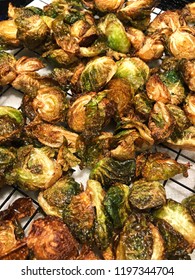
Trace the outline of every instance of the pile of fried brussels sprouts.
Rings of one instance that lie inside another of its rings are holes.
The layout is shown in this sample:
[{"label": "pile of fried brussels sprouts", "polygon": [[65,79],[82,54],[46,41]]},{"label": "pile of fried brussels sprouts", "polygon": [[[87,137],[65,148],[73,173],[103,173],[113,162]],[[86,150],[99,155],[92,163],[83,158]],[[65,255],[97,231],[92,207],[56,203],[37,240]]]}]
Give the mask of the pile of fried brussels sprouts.
[{"label": "pile of fried brussels sprouts", "polygon": [[[118,260],[138,260],[189,259],[195,248],[195,193],[179,202],[166,196],[166,188],[163,182],[177,175],[187,177],[190,165],[178,162],[166,153],[159,151],[156,147],[161,144],[180,149],[195,150],[195,3],[188,4],[182,10],[166,11],[152,19],[151,14],[156,4],[156,0],[93,0],[55,0],[41,9],[33,6],[19,8],[9,5],[8,19],[0,22],[0,88],[11,86],[23,94],[20,109],[9,106],[0,106],[0,184],[5,190],[7,186],[16,186],[26,191],[34,191],[44,216],[31,221],[29,230],[25,234],[22,224],[23,219],[32,216],[36,211],[30,198],[18,198],[7,209],[0,211],[0,259],[64,259],[85,260],[89,259]],[[81,170],[87,168],[90,173],[85,187],[77,182],[74,176],[74,169],[79,166]],[[17,58],[9,50],[24,47],[36,53],[35,57],[24,56]],[[50,74],[44,75],[39,70],[45,68],[47,64],[51,70]]]}]

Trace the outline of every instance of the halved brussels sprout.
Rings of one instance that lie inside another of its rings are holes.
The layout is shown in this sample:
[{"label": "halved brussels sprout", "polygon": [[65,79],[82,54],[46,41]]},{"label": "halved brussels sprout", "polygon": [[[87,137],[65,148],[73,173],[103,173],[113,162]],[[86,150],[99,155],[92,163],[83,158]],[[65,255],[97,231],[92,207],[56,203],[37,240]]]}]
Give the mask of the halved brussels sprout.
[{"label": "halved brussels sprout", "polygon": [[168,43],[168,47],[169,51],[175,58],[180,59],[184,58],[189,59],[194,59],[195,57],[195,31],[193,27],[187,27],[183,26],[185,27],[181,27],[176,30],[169,36]]},{"label": "halved brussels sprout", "polygon": [[147,29],[147,33],[151,33],[158,32],[165,33],[170,30],[172,32],[176,31],[176,30],[182,26],[186,25],[186,24],[183,18],[178,11],[174,11],[169,10],[165,11],[156,16]]},{"label": "halved brussels sprout", "polygon": [[70,203],[73,196],[79,194],[82,190],[82,186],[73,179],[72,177],[68,176],[63,176],[53,185],[47,189],[43,191],[39,192],[38,199],[39,204],[47,215],[51,215],[58,216],[62,218],[62,214],[64,207],[65,207]]},{"label": "halved brussels sprout", "polygon": [[75,167],[80,164],[81,160],[74,155],[69,149],[67,143],[64,142],[61,146],[58,151],[57,158],[57,162],[62,166],[62,170],[66,172],[74,167]]},{"label": "halved brussels sprout", "polygon": [[127,80],[119,78],[112,78],[110,82],[107,84],[107,88],[109,89],[107,93],[107,98],[112,101],[116,103],[117,109],[117,115],[115,119],[117,119],[117,117],[121,118],[123,116],[129,113],[129,111],[132,105],[132,102],[134,94],[133,88],[129,84]]},{"label": "halved brussels sprout", "polygon": [[127,36],[129,37],[131,44],[135,51],[138,51],[143,45],[145,40],[145,36],[144,32],[138,29],[134,28],[130,26],[131,27],[126,28]]},{"label": "halved brussels sprout", "polygon": [[99,57],[87,63],[86,67],[85,68],[81,74],[80,79],[81,90],[84,92],[96,91],[97,92],[101,90],[111,79],[113,77],[117,70],[117,66],[113,59],[109,58],[111,57],[104,56],[103,57]]},{"label": "halved brussels sprout", "polygon": [[65,207],[64,206],[63,215],[63,219],[66,225],[67,225],[71,232],[76,238],[80,242],[86,244],[92,244],[94,239],[94,230],[95,214],[95,210],[91,202],[91,199],[89,194],[85,191],[84,191],[79,194],[73,196],[69,204]]},{"label": "halved brussels sprout", "polygon": [[43,88],[44,87],[52,87],[59,86],[56,81],[47,76],[42,76],[40,75],[36,72],[29,72],[25,73],[26,72],[19,74],[18,75],[14,81],[12,82],[12,86],[16,89],[20,91],[29,97],[34,98],[36,95],[39,89]]},{"label": "halved brussels sprout", "polygon": [[194,3],[189,3],[185,5],[183,9],[181,11],[182,15],[187,23],[188,24],[194,24],[195,22],[195,3],[193,2]]},{"label": "halved brussels sprout", "polygon": [[192,252],[195,247],[195,224],[189,212],[185,206],[178,202],[172,199],[168,199],[166,204],[159,209],[154,211],[153,213],[154,217],[159,218],[164,220],[173,227],[174,230],[180,233],[189,244],[189,251],[191,251]]},{"label": "halved brussels sprout", "polygon": [[16,63],[15,67],[17,74],[21,74],[22,72],[26,73],[27,72],[32,72],[37,71],[45,67],[45,66],[41,60],[35,57],[31,57],[23,56],[17,60]]},{"label": "halved brussels sprout", "polygon": [[182,258],[187,255],[191,251],[189,247],[189,244],[182,234],[173,228],[170,223],[167,222],[163,219],[159,218],[155,218],[154,222],[160,233],[164,241],[165,253],[165,258],[169,260],[170,259],[174,259]]},{"label": "halved brussels sprout", "polygon": [[135,91],[142,88],[147,80],[149,76],[149,69],[148,65],[139,58],[135,57],[130,57],[132,58],[124,58],[117,62],[117,70],[114,77],[126,79]]},{"label": "halved brussels sprout", "polygon": [[66,226],[61,218],[54,216],[49,216],[49,215],[43,218],[39,218],[33,221],[27,236],[27,245],[29,249],[32,253],[34,259],[39,260],[61,260],[74,259],[78,254],[78,249],[79,245],[70,232],[67,226]]},{"label": "halved brussels sprout", "polygon": [[147,93],[148,97],[153,100],[158,101],[165,103],[171,103],[176,105],[181,104],[184,100],[186,96],[186,94],[184,86],[180,76],[179,72],[174,69],[172,69],[163,72],[159,74],[155,74],[150,77],[146,85]]},{"label": "halved brussels sprout", "polygon": [[135,120],[130,117],[131,118],[127,117],[126,118],[122,118],[117,128],[117,131],[125,131],[127,132],[128,130],[131,135],[131,131],[136,130],[137,134],[137,136],[134,135],[135,139],[134,140],[135,150],[138,152],[142,152],[151,148],[154,143],[154,139],[153,139],[150,131],[147,126],[139,121]]},{"label": "halved brussels sprout", "polygon": [[31,50],[35,50],[43,44],[48,36],[50,31],[48,27],[41,17],[38,15],[33,15],[29,17],[22,16],[16,18],[15,21],[17,28],[17,39],[26,47]]},{"label": "halved brussels sprout", "polygon": [[123,161],[119,161],[112,159],[114,158],[105,157],[104,159],[100,160],[92,170],[91,170],[89,178],[95,180],[99,181],[101,184],[105,189],[109,189],[110,186],[116,183],[120,183],[125,184],[127,185],[131,183],[131,180],[134,175],[135,171],[135,163],[134,159]]},{"label": "halved brussels sprout", "polygon": [[13,82],[17,75],[15,69],[16,61],[15,57],[11,54],[8,53],[4,51],[0,51],[0,86],[4,86],[9,84]]},{"label": "halved brussels sprout", "polygon": [[115,14],[110,13],[105,16],[106,17],[101,18],[101,19],[98,24],[98,28],[102,34],[106,37],[108,46],[115,51],[117,51],[123,53],[128,53],[130,49],[131,45],[130,41],[128,37],[124,27],[122,23],[117,17]]},{"label": "halved brussels sprout", "polygon": [[172,138],[167,139],[166,142],[167,144],[176,148],[192,150],[195,150],[195,126],[190,126],[190,127],[182,131],[180,138],[174,139],[170,139]]},{"label": "halved brussels sprout", "polygon": [[95,39],[97,39],[98,35],[97,28],[94,21],[94,18],[89,14],[87,18],[83,19],[81,19],[72,24],[70,28],[70,35],[77,39],[76,40],[80,47],[84,47],[90,46],[93,42],[94,44]]},{"label": "halved brussels sprout", "polygon": [[190,60],[184,59],[182,59],[179,63],[179,68],[181,72],[183,78],[188,87],[191,91],[195,91],[195,59]]},{"label": "halved brussels sprout", "polygon": [[110,154],[110,140],[112,139],[113,135],[112,133],[108,132],[102,132],[96,137],[94,137],[89,140],[80,136],[77,141],[76,144],[77,155],[81,160],[80,165],[81,169],[85,168],[85,167],[89,168],[93,168],[98,162],[106,156]]},{"label": "halved brussels sprout", "polygon": [[118,10],[124,3],[126,1],[122,0],[109,0],[105,2],[104,0],[94,0],[95,6],[99,11],[104,12],[114,12]]},{"label": "halved brussels sprout", "polygon": [[169,91],[165,84],[163,83],[158,74],[155,74],[151,75],[146,84],[146,90],[148,97],[152,100],[162,102],[166,104],[166,103],[170,103],[171,99],[171,96]]},{"label": "halved brussels sprout", "polygon": [[15,200],[9,207],[4,210],[0,211],[0,235],[1,245],[0,256],[0,260],[26,260],[28,256],[29,252],[26,243],[24,230],[22,228],[21,223],[21,219],[26,218],[32,216],[35,210],[31,198],[22,197]]},{"label": "halved brussels sprout", "polygon": [[188,174],[189,164],[183,164],[178,162],[170,157],[168,154],[164,153],[156,152],[157,153],[142,154],[138,155],[136,159],[136,175],[139,176],[141,175],[146,181],[155,181],[166,180],[173,177],[178,174],[182,174],[184,177],[188,177]]},{"label": "halved brussels sprout", "polygon": [[185,101],[183,108],[186,115],[194,126],[195,124],[195,95],[193,93],[189,93],[186,98]]},{"label": "halved brussels sprout", "polygon": [[20,46],[20,42],[17,37],[17,27],[14,21],[15,20],[9,19],[8,20],[4,20],[0,21],[0,46],[4,48],[16,48]]},{"label": "halved brussels sprout", "polygon": [[34,121],[30,122],[24,127],[24,131],[26,132],[27,136],[33,138],[37,139],[43,144],[50,147],[55,148],[60,148],[63,143],[67,141],[68,148],[72,153],[76,152],[76,143],[78,138],[77,134],[66,129],[63,126],[59,125],[54,125],[35,119]]},{"label": "halved brussels sprout", "polygon": [[151,112],[150,111],[150,115],[148,125],[149,130],[150,128],[151,134],[156,143],[164,142],[164,141],[168,139],[173,132],[174,130],[175,124],[175,120],[173,116],[166,105],[163,103],[159,101],[155,103]]},{"label": "halved brussels sprout", "polygon": [[125,6],[121,8],[118,12],[120,18],[125,21],[130,22],[131,26],[132,26],[141,30],[145,30],[148,26],[150,22],[150,16],[152,9],[153,8],[155,4],[155,0],[136,0],[138,1],[133,0],[129,0],[125,2]]},{"label": "halved brussels sprout", "polygon": [[[33,98],[32,103],[32,108],[34,112],[33,113],[38,116],[38,117],[44,121],[51,123],[56,123],[64,121],[66,116],[66,112],[68,108],[68,102],[66,98],[66,93],[59,88],[60,87],[55,87],[45,86],[37,91],[35,98]],[[30,115],[28,115],[28,111],[25,108],[25,103],[23,103],[23,107],[22,108],[26,115],[30,117]]]},{"label": "halved brussels sprout", "polygon": [[140,179],[140,180],[133,182],[133,184],[130,189],[129,200],[131,204],[132,205],[136,208],[142,210],[150,209],[153,208],[157,208],[165,204],[166,202],[166,194],[164,186],[159,182],[157,181],[151,181],[149,182],[144,179]]},{"label": "halved brussels sprout", "polygon": [[15,162],[16,158],[16,151],[15,149],[11,147],[10,148],[2,147],[1,145],[0,150],[0,187],[3,186],[5,179],[5,173],[7,173],[12,167]]},{"label": "halved brussels sprout", "polygon": [[82,132],[83,135],[94,136],[98,135],[103,127],[108,124],[115,111],[115,104],[107,98],[107,90],[97,93],[92,92],[87,94],[82,95],[76,99],[70,107],[68,111],[67,118],[68,124],[70,128],[77,132]]},{"label": "halved brussels sprout", "polygon": [[183,131],[189,127],[190,127],[191,124],[189,119],[182,108],[173,104],[168,104],[166,105],[173,116],[175,120],[176,123],[175,126],[173,133],[170,136],[170,138],[173,140],[175,140],[182,137]]},{"label": "halved brussels sprout", "polygon": [[116,249],[116,259],[119,260],[159,260],[164,259],[164,242],[159,232],[157,227],[156,227],[150,222],[149,222],[144,214],[138,213],[137,214],[133,213],[134,214],[130,214],[119,236],[119,242]]},{"label": "halved brussels sprout", "polygon": [[0,106],[0,143],[9,142],[9,141],[18,139],[20,137],[24,124],[24,118],[20,110],[17,109],[9,106]]},{"label": "halved brussels sprout", "polygon": [[114,229],[121,229],[124,225],[125,222],[128,217],[131,211],[128,200],[130,189],[128,185],[117,183],[115,184],[109,188],[104,197],[103,204],[107,213],[108,213],[113,224]]},{"label": "halved brussels sprout", "polygon": [[191,194],[193,195],[190,195],[183,199],[181,203],[188,209],[195,223],[195,194]]},{"label": "halved brussels sprout", "polygon": [[110,218],[107,213],[105,207],[104,209],[103,201],[105,196],[105,192],[99,182],[95,180],[88,180],[87,184],[86,191],[89,195],[91,199],[92,206],[93,206],[95,211],[94,232],[94,245],[98,248],[103,251],[107,249],[108,248],[113,234],[112,231],[112,224]]},{"label": "halved brussels sprout", "polygon": [[30,190],[36,190],[45,189],[50,187],[61,177],[62,173],[62,169],[60,165],[54,158],[54,151],[48,147],[36,148],[30,145],[26,145],[28,146],[23,146],[18,149],[17,154],[17,161],[13,169],[13,176],[15,176],[16,181],[20,187]]},{"label": "halved brussels sprout", "polygon": [[139,49],[136,53],[136,56],[147,62],[152,61],[150,60],[160,59],[163,54],[164,50],[164,46],[162,38],[162,35],[158,33],[154,33],[154,34],[146,36],[142,46]]},{"label": "halved brussels sprout", "polygon": [[58,48],[56,49],[52,49],[48,51],[43,53],[42,56],[43,57],[47,59],[50,63],[56,67],[68,67],[74,63],[78,61],[78,58],[73,54],[62,49]]},{"label": "halved brussels sprout", "polygon": [[139,92],[134,96],[133,101],[133,105],[135,109],[135,113],[139,116],[142,118],[140,119],[148,120],[149,116],[150,113],[153,107],[154,103],[150,98],[148,98],[147,94],[144,92]]}]

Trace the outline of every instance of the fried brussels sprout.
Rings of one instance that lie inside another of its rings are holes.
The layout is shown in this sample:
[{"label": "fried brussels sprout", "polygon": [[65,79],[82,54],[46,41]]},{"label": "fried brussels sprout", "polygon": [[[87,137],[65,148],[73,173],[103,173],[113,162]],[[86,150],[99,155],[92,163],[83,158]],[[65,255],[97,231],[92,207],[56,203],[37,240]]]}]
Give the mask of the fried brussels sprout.
[{"label": "fried brussels sprout", "polygon": [[194,3],[189,3],[185,5],[183,9],[182,8],[181,13],[183,17],[187,23],[188,24],[194,24],[195,22],[195,3],[193,2]]},{"label": "fried brussels sprout", "polygon": [[7,85],[13,82],[17,75],[15,69],[16,61],[15,57],[11,54],[8,53],[4,51],[0,51],[0,85],[3,86]]},{"label": "fried brussels sprout", "polygon": [[164,219],[159,218],[155,218],[155,220],[154,222],[160,233],[164,241],[165,253],[165,259],[172,259],[185,258],[183,257],[190,253],[191,249],[189,249],[189,243],[185,239],[181,233],[174,229],[172,225],[164,220]]},{"label": "fried brussels sprout", "polygon": [[132,48],[134,51],[138,51],[143,45],[145,40],[145,36],[144,32],[136,28],[134,28],[130,26],[126,28],[127,35],[130,40]]},{"label": "fried brussels sprout", "polygon": [[1,145],[0,150],[0,188],[6,181],[6,174],[12,169],[14,162],[15,164],[16,156],[16,151],[15,149],[11,147],[10,148],[2,147]]},{"label": "fried brussels sprout", "polygon": [[22,91],[20,92],[24,93],[24,100],[25,98],[26,97],[31,98],[35,98],[37,94],[38,90],[44,87],[52,87],[59,86],[59,84],[54,80],[47,76],[42,76],[40,75],[36,72],[26,72],[26,71],[22,73],[17,75],[16,79],[12,82],[12,86],[17,90]]},{"label": "fried brussels sprout", "polygon": [[195,194],[194,194],[192,195],[191,195],[183,199],[181,203],[188,209],[195,223]]},{"label": "fried brussels sprout", "polygon": [[80,164],[80,159],[75,156],[69,149],[67,143],[64,142],[61,146],[58,151],[57,158],[57,163],[58,163],[62,166],[62,170],[66,172],[66,171],[70,170]]},{"label": "fried brussels sprout", "polygon": [[186,24],[183,18],[178,11],[172,11],[168,10],[166,11],[165,11],[156,16],[155,18],[150,24],[147,29],[147,33],[151,34],[152,33],[158,32],[165,33],[165,34],[170,31],[171,31],[171,33],[176,31],[176,30],[182,26],[185,26]]},{"label": "fried brussels sprout", "polygon": [[130,189],[128,185],[117,183],[115,184],[109,188],[105,195],[103,202],[104,207],[106,211],[109,215],[113,225],[114,229],[121,229],[124,225],[125,222],[128,217],[131,211],[128,200]]},{"label": "fried brussels sprout", "polygon": [[193,93],[189,93],[186,98],[185,101],[183,108],[186,115],[192,124],[195,125],[195,95]]},{"label": "fried brussels sprout", "polygon": [[195,80],[194,76],[195,70],[195,61],[193,58],[192,60],[182,59],[179,64],[179,68],[181,72],[183,78],[188,87],[191,91],[195,91]]},{"label": "fried brussels sprout", "polygon": [[70,202],[63,210],[63,220],[77,240],[83,244],[92,244],[94,239],[93,240],[94,234],[95,210],[91,202],[91,198],[88,192],[84,191],[79,194],[73,196]]},{"label": "fried brussels sprout", "polygon": [[132,205],[136,208],[142,210],[150,209],[153,208],[157,208],[165,204],[166,202],[166,194],[164,186],[159,182],[157,181],[151,181],[149,182],[144,179],[140,179],[140,180],[133,182],[133,183],[130,189],[129,200],[131,204]]},{"label": "fried brussels sprout", "polygon": [[66,1],[68,0],[64,0],[62,1],[53,1],[49,4],[44,6],[43,8],[44,14],[48,16],[49,17],[55,18],[59,16],[63,15],[65,23],[72,24],[76,21],[84,17],[86,11],[83,6],[83,1],[72,0]]},{"label": "fried brussels sprout", "polygon": [[90,174],[89,178],[95,180],[99,181],[101,184],[105,189],[109,189],[110,186],[116,183],[121,183],[126,185],[130,184],[131,180],[134,175],[135,171],[135,163],[134,159],[127,160],[125,161],[121,161],[113,160],[115,159],[109,157],[105,157],[105,158],[99,161],[91,171]]},{"label": "fried brussels sprout", "polygon": [[131,25],[132,26],[141,30],[145,30],[148,26],[150,22],[150,16],[153,6],[154,8],[155,2],[154,0],[139,0],[137,1],[133,0],[129,0],[125,2],[125,6],[121,8],[118,12],[120,18],[124,21],[128,21]]},{"label": "fried brussels sprout", "polygon": [[103,0],[94,0],[95,6],[99,11],[104,12],[114,12],[118,10],[124,3],[126,1],[122,0],[109,0],[106,2]]},{"label": "fried brussels sprout", "polygon": [[95,24],[94,19],[91,14],[87,14],[84,19],[81,19],[72,24],[70,28],[70,33],[76,40],[79,45],[79,47],[86,47],[91,46],[98,37],[98,35],[97,28]]},{"label": "fried brussels sprout", "polygon": [[67,115],[67,121],[69,126],[73,131],[78,132],[82,132],[85,136],[95,135],[99,134],[102,129],[110,122],[111,118],[114,114],[115,110],[115,104],[107,98],[107,90],[97,93],[92,92],[87,94],[82,95],[75,100],[72,104],[69,109]]},{"label": "fried brussels sprout", "polygon": [[135,54],[144,61],[148,62],[153,60],[161,58],[162,55],[164,51],[164,46],[162,38],[162,35],[158,33],[154,33],[154,34],[146,36],[142,46],[139,49]]},{"label": "fried brussels sprout", "polygon": [[0,21],[0,46],[5,49],[12,48],[16,48],[20,46],[20,42],[17,38],[17,27],[14,21],[15,20],[10,19],[8,20],[4,20]]},{"label": "fried brussels sprout", "polygon": [[84,92],[88,92],[93,91],[97,92],[99,91],[109,82],[116,72],[117,68],[117,66],[113,59],[110,59],[112,58],[106,56],[102,56],[102,57],[95,58],[95,59],[87,63],[87,64],[80,76],[80,82],[81,90]]},{"label": "fried brussels sprout", "polygon": [[138,155],[138,156],[136,160],[136,174],[137,176],[141,175],[146,181],[155,181],[166,180],[178,174],[182,174],[184,177],[188,177],[188,174],[189,164],[184,164],[180,163],[173,159],[167,154],[166,153],[156,152],[157,153],[142,154]]},{"label": "fried brussels sprout", "polygon": [[129,58],[124,58],[117,62],[117,70],[114,77],[126,79],[135,91],[142,88],[147,80],[149,76],[149,69],[148,65],[139,58],[137,57],[133,57]]},{"label": "fried brussels sprout", "polygon": [[173,116],[175,120],[175,127],[173,132],[170,137],[173,140],[175,140],[182,137],[183,131],[191,126],[189,119],[182,108],[173,104],[167,104],[167,106],[169,110]]},{"label": "fried brussels sprout", "polygon": [[39,204],[47,215],[52,215],[57,216],[62,218],[62,214],[64,207],[65,207],[70,203],[73,196],[79,194],[82,190],[83,192],[82,186],[78,183],[72,177],[68,176],[63,176],[53,185],[47,189],[43,191],[39,192],[38,199]]},{"label": "fried brussels sprout", "polygon": [[195,150],[195,128],[194,126],[190,126],[190,127],[182,131],[182,132],[179,138],[175,139],[170,138],[166,140],[166,143],[171,146],[177,148],[191,150]]},{"label": "fried brussels sprout", "polygon": [[90,139],[90,142],[89,140],[80,136],[77,141],[76,144],[76,148],[77,150],[76,155],[81,159],[80,168],[82,169],[86,167],[88,168],[92,168],[102,159],[106,156],[110,154],[110,140],[112,139],[113,135],[112,133],[108,132],[101,132],[101,134],[97,136]]},{"label": "fried brussels sprout", "polygon": [[173,133],[175,125],[175,120],[173,116],[164,102],[158,101],[154,104],[152,111],[150,113],[148,124],[148,128],[150,129],[151,133],[152,136],[156,143],[160,143],[166,141],[170,136]]},{"label": "fried brussels sprout", "polygon": [[[64,121],[66,116],[66,112],[68,108],[68,102],[66,98],[66,93],[59,88],[59,87],[46,86],[44,87],[39,89],[37,92],[36,96],[33,98],[27,96],[26,102],[25,101],[25,97],[23,97],[23,100],[22,109],[26,116],[30,119],[35,118],[33,117],[38,116],[40,119],[49,123],[57,123],[62,122]],[[26,108],[26,103],[27,101],[27,106]],[[30,111],[29,113],[29,109],[31,109]]]},{"label": "fried brussels sprout", "polygon": [[32,139],[33,138],[37,139],[40,142],[44,145],[48,146],[52,148],[60,148],[63,143],[67,141],[67,144],[70,151],[74,153],[76,152],[76,145],[78,137],[78,134],[75,133],[64,128],[63,126],[59,125],[55,125],[44,122],[36,119],[28,123],[24,128],[26,135]]},{"label": "fried brussels sprout", "polygon": [[30,229],[27,236],[27,244],[28,248],[32,251],[33,258],[37,260],[61,260],[74,259],[78,254],[78,244],[61,218],[54,216],[47,216],[44,218],[39,218],[33,221]]},{"label": "fried brussels sprout", "polygon": [[23,260],[27,259],[29,252],[26,243],[24,231],[21,225],[21,219],[29,217],[33,214],[35,210],[31,198],[19,198],[12,203],[8,208],[0,212],[0,245],[1,243],[0,258],[2,260]]},{"label": "fried brussels sprout", "polygon": [[106,17],[101,18],[100,22],[98,24],[98,28],[102,34],[106,37],[108,46],[115,51],[123,53],[128,53],[130,49],[131,45],[130,41],[128,37],[124,27],[122,23],[117,17],[115,14],[110,13],[105,16]]},{"label": "fried brussels sprout", "polygon": [[20,110],[14,108],[9,106],[0,106],[0,143],[3,143],[18,139],[20,137],[24,124],[24,118]]},{"label": "fried brussels sprout", "polygon": [[[136,153],[137,152],[142,152],[151,148],[154,143],[154,139],[153,139],[150,131],[145,124],[131,117],[124,117],[118,125],[116,132],[119,131],[119,135],[123,136],[123,130],[124,132],[124,141],[125,139],[125,135],[127,136],[128,134],[134,138],[132,145],[134,145]],[[116,135],[115,135],[117,139],[117,135],[115,132]]]},{"label": "fried brussels sprout", "polygon": [[195,246],[195,224],[190,214],[190,213],[185,206],[178,202],[172,199],[168,199],[166,204],[157,210],[156,209],[153,213],[154,217],[161,219],[162,219],[172,226],[174,230],[180,233],[189,244],[189,252],[193,250]]},{"label": "fried brussels sprout", "polygon": [[135,112],[141,119],[148,120],[149,118],[150,113],[153,107],[154,103],[147,95],[145,92],[139,92],[134,96],[133,101],[133,107],[134,105]]},{"label": "fried brussels sprout", "polygon": [[164,259],[164,242],[162,237],[159,232],[157,227],[156,227],[150,222],[149,222],[144,214],[138,214],[133,213],[129,215],[129,216],[121,232],[120,231],[119,241],[116,250],[116,259],[119,260],[159,260]]},{"label": "fried brussels sprout", "polygon": [[181,27],[179,28],[169,36],[168,43],[168,49],[172,56],[173,55],[175,58],[180,59],[184,58],[187,59],[194,59],[195,57],[194,52],[195,54],[195,32],[194,28],[190,27]]},{"label": "fried brussels sprout", "polygon": [[132,102],[134,94],[134,92],[132,88],[129,84],[127,80],[119,78],[112,78],[110,82],[107,84],[107,88],[109,89],[107,93],[107,98],[112,101],[116,103],[117,116],[115,118],[124,116],[129,113],[129,111],[132,106]]},{"label": "fried brussels sprout", "polygon": [[112,226],[111,221],[104,207],[103,202],[105,196],[105,192],[99,182],[95,180],[88,180],[87,185],[86,191],[87,191],[91,198],[91,202],[93,207],[94,207],[95,212],[94,231],[94,245],[98,248],[103,251],[107,249],[110,243],[112,236]]},{"label": "fried brussels sprout", "polygon": [[62,173],[62,169],[60,165],[54,158],[54,151],[48,147],[36,148],[31,145],[26,145],[28,146],[23,146],[18,149],[17,154],[17,161],[13,169],[13,176],[15,176],[16,181],[19,186],[25,189],[32,190],[36,190],[45,189],[50,187],[61,177]]},{"label": "fried brussels sprout", "polygon": [[33,15],[29,17],[22,16],[16,18],[15,21],[17,28],[17,39],[26,47],[31,50],[35,50],[43,45],[46,40],[47,36],[49,35],[50,31],[47,25],[42,18],[38,15]]},{"label": "fried brussels sprout", "polygon": [[73,64],[78,62],[78,58],[73,54],[69,52],[65,51],[62,49],[52,49],[48,51],[43,53],[42,56],[43,57],[47,59],[50,64],[56,67],[69,67]]},{"label": "fried brussels sprout", "polygon": [[164,73],[159,74],[155,74],[151,76],[147,82],[146,87],[148,97],[153,100],[158,101],[165,103],[171,103],[177,105],[181,104],[184,100],[186,96],[185,89],[183,83],[179,74],[179,72],[174,69],[169,70],[162,72]]}]

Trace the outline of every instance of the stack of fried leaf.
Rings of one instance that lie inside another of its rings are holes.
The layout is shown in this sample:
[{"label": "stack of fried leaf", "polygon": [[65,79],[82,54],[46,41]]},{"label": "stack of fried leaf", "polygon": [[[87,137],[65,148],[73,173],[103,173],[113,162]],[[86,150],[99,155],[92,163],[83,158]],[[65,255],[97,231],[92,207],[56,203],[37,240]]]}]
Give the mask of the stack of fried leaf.
[{"label": "stack of fried leaf", "polygon": [[[116,259],[120,260],[173,259],[188,259],[195,248],[195,195],[191,195],[181,202],[168,198],[163,182],[177,175],[187,177],[190,165],[177,162],[166,153],[158,151],[157,147],[162,144],[181,149],[195,150],[195,3],[186,5],[182,10],[168,11],[162,13],[152,20],[151,16],[156,0],[109,0],[105,1],[99,0],[54,0],[42,9],[31,6],[23,8],[15,8],[10,3],[8,13],[9,19],[0,22],[0,87],[10,85],[23,94],[20,108],[0,106],[0,169],[1,187],[16,186],[25,190],[35,191],[45,216],[31,222],[31,226],[26,236],[20,227],[21,219],[26,216],[25,211],[19,216],[21,206],[17,201],[6,210],[0,212],[0,259]],[[76,166],[90,169],[90,174],[86,186],[82,186],[74,178],[73,173]],[[36,53],[36,57],[14,57],[7,49],[24,47]],[[51,75],[41,75],[38,71],[47,65],[51,66]]]}]

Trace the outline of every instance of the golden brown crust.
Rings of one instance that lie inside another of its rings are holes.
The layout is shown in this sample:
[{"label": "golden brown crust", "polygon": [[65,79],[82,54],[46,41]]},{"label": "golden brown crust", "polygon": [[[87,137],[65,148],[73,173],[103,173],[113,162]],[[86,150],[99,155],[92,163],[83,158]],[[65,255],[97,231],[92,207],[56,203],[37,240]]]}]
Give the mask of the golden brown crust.
[{"label": "golden brown crust", "polygon": [[44,218],[40,218],[36,220],[32,223],[30,231],[27,238],[27,244],[28,248],[32,250],[34,255],[36,259],[51,260],[63,260],[72,259],[76,257],[78,253],[78,245],[76,241],[71,234],[67,226],[63,222],[60,218],[52,216],[47,216]]}]

